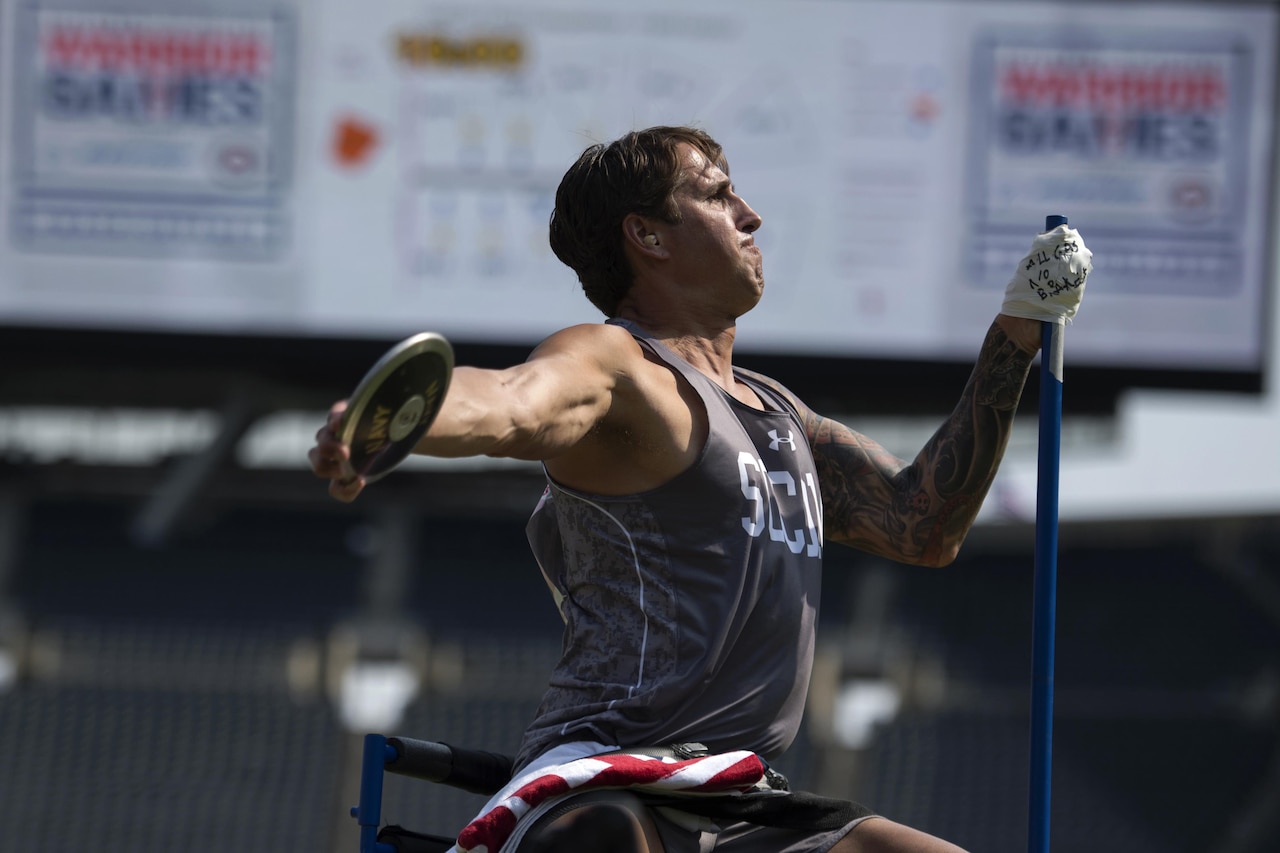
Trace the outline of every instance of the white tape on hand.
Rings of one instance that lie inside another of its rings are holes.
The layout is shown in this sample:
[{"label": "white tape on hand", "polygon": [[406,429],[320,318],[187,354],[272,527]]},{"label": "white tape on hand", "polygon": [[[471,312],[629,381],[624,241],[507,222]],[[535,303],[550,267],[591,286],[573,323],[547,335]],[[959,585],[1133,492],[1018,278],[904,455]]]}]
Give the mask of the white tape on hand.
[{"label": "white tape on hand", "polygon": [[1092,266],[1092,254],[1077,231],[1067,225],[1061,225],[1037,236],[1029,253],[1023,258],[1007,286],[1002,311],[1005,315],[1060,324],[1069,323],[1076,313],[1082,300],[1086,281]]}]

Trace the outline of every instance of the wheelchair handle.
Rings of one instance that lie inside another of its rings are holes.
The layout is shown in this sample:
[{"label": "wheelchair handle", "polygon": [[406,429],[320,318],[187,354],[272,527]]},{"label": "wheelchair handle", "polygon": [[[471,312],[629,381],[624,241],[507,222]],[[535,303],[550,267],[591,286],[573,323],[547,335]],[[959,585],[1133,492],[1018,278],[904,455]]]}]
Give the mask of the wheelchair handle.
[{"label": "wheelchair handle", "polygon": [[351,815],[359,823],[360,853],[396,853],[396,847],[376,840],[381,821],[384,772],[390,772],[423,780],[446,784],[474,793],[489,795],[496,793],[511,780],[513,760],[510,756],[478,750],[455,748],[443,743],[370,733],[364,736],[359,804],[351,809]]},{"label": "wheelchair handle", "polygon": [[445,743],[401,737],[387,737],[386,743],[385,771],[400,775],[445,784],[478,794],[493,795],[509,782],[512,774],[513,760],[510,756],[485,751],[453,747]]}]

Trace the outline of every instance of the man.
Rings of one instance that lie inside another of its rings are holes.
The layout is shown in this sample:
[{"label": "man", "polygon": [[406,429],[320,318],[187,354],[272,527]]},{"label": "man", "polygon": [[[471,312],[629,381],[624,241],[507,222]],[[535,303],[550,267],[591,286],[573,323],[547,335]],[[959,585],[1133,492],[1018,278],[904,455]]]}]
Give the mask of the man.
[{"label": "man", "polygon": [[[488,455],[542,461],[549,485],[529,524],[529,538],[566,622],[565,652],[516,760],[521,771],[617,749],[696,741],[716,752],[749,749],[768,759],[784,751],[797,732],[811,669],[823,542],[836,541],[907,563],[941,567],[953,560],[996,473],[1031,362],[1041,340],[1040,321],[1070,319],[1080,300],[1091,254],[1068,228],[1038,238],[1055,287],[1038,287],[1019,266],[955,411],[911,463],[898,459],[869,438],[813,412],[780,384],[732,366],[736,319],[757,305],[765,288],[761,254],[753,239],[762,219],[735,191],[719,144],[696,129],[658,127],[589,148],[564,175],[549,229],[552,248],[578,275],[588,297],[610,320],[605,324],[572,326],[550,336],[520,365],[503,370],[456,368],[445,404],[416,452],[439,456]],[[529,829],[519,850],[698,851],[957,851],[955,846],[852,805],[840,827],[799,829],[732,821],[698,822],[616,791],[573,800]],[[339,500],[353,500],[364,484],[349,474],[348,451],[335,437],[344,404],[338,403],[309,455],[313,468]]]}]

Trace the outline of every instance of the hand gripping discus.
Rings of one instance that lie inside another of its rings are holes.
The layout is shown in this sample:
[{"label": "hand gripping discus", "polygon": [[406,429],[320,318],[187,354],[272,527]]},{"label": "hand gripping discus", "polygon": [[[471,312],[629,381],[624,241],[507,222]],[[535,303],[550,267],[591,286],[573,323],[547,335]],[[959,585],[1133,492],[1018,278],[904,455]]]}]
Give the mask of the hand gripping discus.
[{"label": "hand gripping discus", "polygon": [[455,355],[447,339],[435,332],[424,332],[403,340],[390,349],[366,374],[350,397],[338,433],[340,440],[351,448],[350,465],[355,474],[373,482],[389,473],[410,455],[439,412],[451,380]]},{"label": "hand gripping discus", "polygon": [[[1058,534],[1058,512],[1063,386],[1063,324],[1043,322],[1040,379],[1037,490],[1033,608],[1033,643],[1029,826],[1028,853],[1048,853],[1050,846],[1052,723]],[[1050,214],[1045,221],[1045,232],[1067,223],[1067,216]]]}]

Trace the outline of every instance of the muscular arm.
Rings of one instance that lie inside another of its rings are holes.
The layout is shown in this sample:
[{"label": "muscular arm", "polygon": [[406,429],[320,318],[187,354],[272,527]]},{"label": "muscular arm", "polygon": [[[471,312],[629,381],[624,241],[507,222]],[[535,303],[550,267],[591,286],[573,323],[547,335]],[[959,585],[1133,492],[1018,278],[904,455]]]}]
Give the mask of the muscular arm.
[{"label": "muscular arm", "polygon": [[617,376],[618,355],[610,345],[614,330],[599,326],[577,326],[561,331],[538,346],[524,363],[502,370],[457,367],[444,404],[430,429],[415,448],[415,453],[446,457],[487,455],[539,461],[549,459],[577,444],[609,410]]},{"label": "muscular arm", "polygon": [[837,422],[801,408],[815,460],[824,501],[824,526],[826,538],[905,562],[941,566],[952,561],[978,513],[1004,453],[1037,340],[1038,324],[1001,317],[989,330],[971,376],[954,411],[910,463],[896,457],[874,441]]},{"label": "muscular arm", "polygon": [[[485,455],[549,461],[579,443],[615,408],[618,383],[624,380],[631,366],[629,359],[639,358],[639,350],[628,333],[616,327],[583,325],[563,330],[542,343],[524,364],[503,370],[487,370],[465,367],[456,368],[445,401],[431,428],[414,449],[416,453],[452,457]],[[365,485],[349,468],[350,449],[338,439],[345,400],[334,405],[308,454],[314,474],[330,480],[330,494],[343,501],[352,501]]]}]

